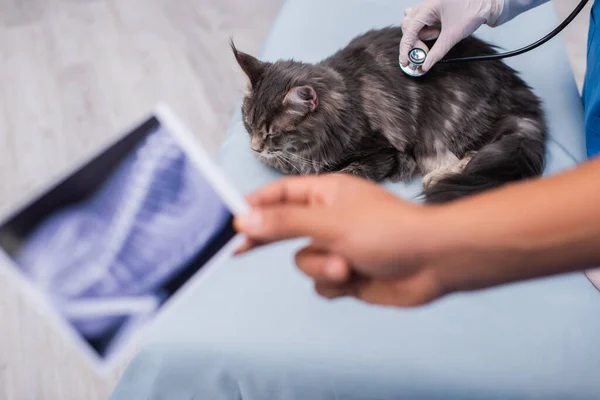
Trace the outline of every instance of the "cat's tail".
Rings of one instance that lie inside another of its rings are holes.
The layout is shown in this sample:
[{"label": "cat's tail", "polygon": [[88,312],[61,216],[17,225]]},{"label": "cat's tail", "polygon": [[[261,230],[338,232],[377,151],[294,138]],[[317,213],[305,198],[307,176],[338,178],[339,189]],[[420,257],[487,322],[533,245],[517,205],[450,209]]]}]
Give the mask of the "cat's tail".
[{"label": "cat's tail", "polygon": [[426,203],[443,203],[499,187],[509,182],[530,178],[541,175],[544,167],[545,145],[545,126],[531,119],[514,117],[503,121],[499,124],[500,130],[496,140],[484,146],[474,154],[461,172],[446,175],[437,182],[425,189],[423,193]]}]

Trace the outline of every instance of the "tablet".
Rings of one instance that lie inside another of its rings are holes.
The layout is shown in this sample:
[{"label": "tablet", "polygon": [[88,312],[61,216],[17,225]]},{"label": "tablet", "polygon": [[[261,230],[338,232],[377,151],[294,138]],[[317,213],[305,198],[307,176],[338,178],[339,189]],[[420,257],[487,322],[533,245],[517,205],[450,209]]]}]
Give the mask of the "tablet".
[{"label": "tablet", "polygon": [[25,293],[52,322],[54,327],[77,345],[96,368],[107,370],[120,360],[135,341],[158,315],[189,290],[203,282],[208,273],[236,250],[242,239],[232,228],[233,217],[249,208],[243,198],[228,184],[203,148],[168,107],[161,103],[145,120],[58,181],[54,182],[34,198],[18,207],[0,223],[0,255]]}]

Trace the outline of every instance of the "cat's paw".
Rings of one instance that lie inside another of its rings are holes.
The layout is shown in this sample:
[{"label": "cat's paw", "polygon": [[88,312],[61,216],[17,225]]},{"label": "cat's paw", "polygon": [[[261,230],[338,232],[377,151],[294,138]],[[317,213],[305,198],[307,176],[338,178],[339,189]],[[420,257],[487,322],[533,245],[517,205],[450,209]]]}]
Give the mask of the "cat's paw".
[{"label": "cat's paw", "polygon": [[356,166],[352,164],[347,166],[340,170],[339,169],[339,173],[353,175],[358,177],[362,177],[364,174],[363,175],[363,170],[357,166]]},{"label": "cat's paw", "polygon": [[439,182],[445,175],[444,173],[438,170],[435,170],[425,175],[422,180],[422,187],[423,189],[427,189],[433,186]]},{"label": "cat's paw", "polygon": [[339,172],[343,174],[347,174],[360,178],[370,180],[375,180],[368,170],[366,170],[364,166],[360,164],[356,163],[355,165],[354,163],[345,167],[339,171]]},{"label": "cat's paw", "polygon": [[427,189],[431,187],[436,185],[439,181],[450,175],[461,173],[465,168],[472,158],[474,153],[470,153],[456,163],[443,168],[438,169],[430,172],[423,177],[422,184],[423,189]]}]

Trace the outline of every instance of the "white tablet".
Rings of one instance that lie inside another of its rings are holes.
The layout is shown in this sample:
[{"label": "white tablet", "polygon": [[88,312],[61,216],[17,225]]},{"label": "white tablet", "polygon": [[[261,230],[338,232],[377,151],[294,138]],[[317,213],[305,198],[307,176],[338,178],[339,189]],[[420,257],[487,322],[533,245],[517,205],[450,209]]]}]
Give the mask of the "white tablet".
[{"label": "white tablet", "polygon": [[2,257],[25,292],[64,335],[74,341],[99,369],[110,367],[127,353],[127,349],[157,315],[205,278],[208,271],[233,253],[242,240],[232,227],[233,216],[245,211],[247,206],[242,197],[227,183],[202,147],[194,140],[192,135],[165,105],[159,105],[147,119],[59,181],[54,183],[32,200],[20,206],[0,223],[0,245]]}]

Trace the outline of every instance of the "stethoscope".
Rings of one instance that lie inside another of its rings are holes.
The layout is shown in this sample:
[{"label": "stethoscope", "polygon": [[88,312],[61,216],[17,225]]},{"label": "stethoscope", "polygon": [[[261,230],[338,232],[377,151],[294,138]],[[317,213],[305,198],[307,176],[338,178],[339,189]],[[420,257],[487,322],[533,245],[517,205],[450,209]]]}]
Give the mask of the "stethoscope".
[{"label": "stethoscope", "polygon": [[[529,45],[516,50],[498,54],[452,58],[443,58],[438,63],[455,63],[477,61],[496,60],[516,56],[534,49],[547,42],[563,30],[580,12],[589,0],[582,0],[567,18],[551,32],[539,40]],[[407,66],[400,65],[401,68],[407,75],[417,77],[422,76],[426,73],[421,68],[425,61],[428,53],[427,45],[419,41],[419,47],[415,47],[410,50],[408,56],[408,62]]]}]

